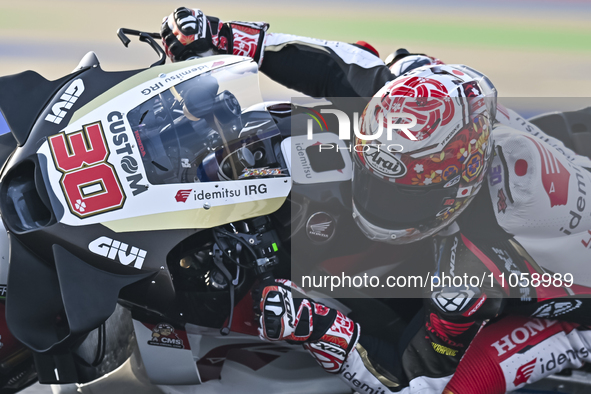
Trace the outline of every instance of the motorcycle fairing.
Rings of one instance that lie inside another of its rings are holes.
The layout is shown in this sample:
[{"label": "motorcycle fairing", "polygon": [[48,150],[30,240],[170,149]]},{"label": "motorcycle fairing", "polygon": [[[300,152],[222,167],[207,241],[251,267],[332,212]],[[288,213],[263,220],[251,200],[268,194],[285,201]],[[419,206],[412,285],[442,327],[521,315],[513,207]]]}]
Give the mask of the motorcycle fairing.
[{"label": "motorcycle fairing", "polygon": [[58,245],[53,246],[55,265],[55,271],[33,253],[11,233],[10,237],[10,259],[9,274],[11,290],[7,295],[7,307],[6,314],[9,327],[17,339],[36,352],[48,352],[62,345],[67,345],[69,340],[73,340],[95,328],[108,318],[114,311],[121,288],[152,275],[152,272],[139,272],[134,275],[122,275],[110,273],[93,267]]},{"label": "motorcycle fairing", "polygon": [[[193,352],[187,339],[181,339],[182,346],[177,348],[151,345],[154,340],[154,331],[148,328],[146,323],[133,319],[134,330],[146,372],[150,381],[154,384],[187,385],[191,385],[200,384],[201,382],[195,361]],[[176,338],[180,338],[179,331],[184,333],[184,338],[186,338],[186,333],[182,330],[177,329],[170,335]],[[174,365],[174,368],[165,368],[169,365]]]},{"label": "motorcycle fairing", "polygon": [[[34,71],[26,71],[21,73],[0,78],[0,91],[3,93],[0,96],[0,109],[12,133],[20,146],[24,144],[42,109],[46,106],[49,101],[66,82],[76,77],[78,73],[68,75],[55,81],[49,81]],[[31,90],[36,93],[31,95]]]},{"label": "motorcycle fairing", "polygon": [[[98,67],[85,68],[54,81],[49,81],[34,71],[28,71],[10,76],[0,77],[0,109],[11,131],[19,146],[23,146],[34,129],[34,125],[47,127],[53,125],[59,130],[59,125],[64,126],[75,110],[90,101],[90,97],[94,97],[122,81],[139,72],[141,70],[118,72],[106,72]],[[67,90],[71,83],[77,79],[83,79],[88,82],[95,78],[98,84],[86,87],[86,94],[80,94],[74,101]],[[58,124],[44,120],[47,116],[56,113],[62,113],[63,117]]]},{"label": "motorcycle fairing", "polygon": [[[132,77],[93,100],[74,114],[69,125],[59,133],[50,136],[36,152],[48,159],[48,166],[43,168],[52,202],[59,202],[59,207],[54,207],[54,212],[65,211],[57,220],[61,223],[72,226],[100,223],[116,232],[208,228],[233,221],[271,213],[280,207],[291,189],[291,179],[287,177],[241,180],[237,181],[158,184],[149,184],[145,161],[139,147],[147,140],[139,138],[137,129],[133,130],[128,117],[129,112],[154,97],[198,76],[214,70],[216,75],[238,73],[249,74],[248,89],[242,88],[253,96],[245,101],[249,105],[259,100],[258,83],[253,86],[256,76],[250,69],[250,59],[231,56],[221,56],[213,58],[202,59],[149,69]],[[88,154],[98,147],[99,153],[87,161],[71,164],[72,146],[84,144]],[[90,172],[89,166],[99,175],[90,175],[96,180],[76,188],[71,181],[85,171]],[[102,193],[114,196],[105,206],[92,206],[93,197]],[[237,84],[244,84],[244,77],[235,78]],[[179,193],[189,196],[179,200]]]}]

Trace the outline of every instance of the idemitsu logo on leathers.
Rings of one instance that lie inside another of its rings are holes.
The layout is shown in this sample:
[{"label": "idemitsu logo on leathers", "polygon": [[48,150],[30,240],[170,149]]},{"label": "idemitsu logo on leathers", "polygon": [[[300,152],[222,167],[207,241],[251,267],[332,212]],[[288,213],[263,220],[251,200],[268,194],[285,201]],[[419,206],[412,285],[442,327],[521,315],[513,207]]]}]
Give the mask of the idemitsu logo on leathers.
[{"label": "idemitsu logo on leathers", "polygon": [[584,181],[585,177],[581,171],[577,166],[570,167],[575,170],[575,174],[577,185],[577,192],[576,201],[574,198],[573,209],[569,210],[570,218],[568,225],[563,226],[559,230],[568,236],[572,233],[576,233],[579,225],[585,214],[586,204],[586,199],[587,185]]}]

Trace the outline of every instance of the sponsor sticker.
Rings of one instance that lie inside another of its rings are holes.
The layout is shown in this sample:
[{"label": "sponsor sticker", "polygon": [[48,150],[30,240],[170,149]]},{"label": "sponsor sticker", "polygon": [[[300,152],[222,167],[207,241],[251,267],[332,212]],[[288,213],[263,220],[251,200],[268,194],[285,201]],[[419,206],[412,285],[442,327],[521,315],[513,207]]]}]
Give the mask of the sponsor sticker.
[{"label": "sponsor sticker", "polygon": [[147,251],[131,246],[131,250],[129,245],[105,236],[101,236],[88,244],[88,249],[93,253],[113,260],[127,266],[132,265],[134,268],[141,269],[144,261],[147,255]]},{"label": "sponsor sticker", "polygon": [[366,163],[377,173],[381,175],[394,178],[398,178],[402,177],[407,173],[407,169],[404,163],[395,156],[395,154],[377,148],[370,145],[370,149],[369,149],[363,153]]},{"label": "sponsor sticker", "polygon": [[152,338],[148,341],[148,345],[166,347],[180,349],[185,349],[185,345],[184,342],[178,335],[175,331],[174,327],[167,323],[158,323],[152,330]]},{"label": "sponsor sticker", "polygon": [[306,227],[307,234],[310,240],[319,243],[323,243],[328,242],[332,238],[334,234],[336,229],[336,225],[335,221],[333,217],[327,213],[323,212],[318,212],[312,215],[311,215],[307,222]]}]

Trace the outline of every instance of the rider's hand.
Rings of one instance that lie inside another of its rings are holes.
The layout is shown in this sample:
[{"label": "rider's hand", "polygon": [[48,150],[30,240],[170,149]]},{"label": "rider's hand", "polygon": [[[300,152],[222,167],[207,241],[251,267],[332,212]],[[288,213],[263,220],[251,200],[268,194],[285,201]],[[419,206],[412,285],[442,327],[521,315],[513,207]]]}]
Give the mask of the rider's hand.
[{"label": "rider's hand", "polygon": [[230,54],[251,57],[260,67],[264,54],[264,42],[269,24],[262,22],[240,22],[236,21],[224,23],[217,18],[204,15],[200,9],[190,9],[180,6],[172,14],[164,18],[161,28],[161,34],[166,54],[174,62],[185,60],[194,57],[202,57],[217,54]]},{"label": "rider's hand", "polygon": [[166,53],[173,62],[184,60],[207,53],[214,47],[210,25],[206,16],[199,9],[190,9],[183,7],[179,7],[172,14],[164,18],[161,28],[161,34]]},{"label": "rider's hand", "polygon": [[299,290],[290,281],[278,279],[264,283],[259,295],[255,296],[255,301],[260,298],[260,302],[254,307],[260,312],[259,333],[261,338],[273,341],[284,340],[292,341],[301,343],[309,340],[312,334],[313,328],[313,315],[312,310],[313,302],[307,298],[299,299],[293,299],[292,289]]},{"label": "rider's hand", "polygon": [[261,300],[254,306],[261,313],[259,332],[261,338],[273,341],[285,340],[291,343],[302,343],[307,350],[311,353],[325,370],[334,374],[341,370],[348,355],[354,348],[358,340],[360,331],[359,326],[341,312],[307,298],[294,298],[293,292],[300,292],[303,297],[303,292],[290,281],[281,279],[263,283],[261,293],[252,295],[254,300]]}]

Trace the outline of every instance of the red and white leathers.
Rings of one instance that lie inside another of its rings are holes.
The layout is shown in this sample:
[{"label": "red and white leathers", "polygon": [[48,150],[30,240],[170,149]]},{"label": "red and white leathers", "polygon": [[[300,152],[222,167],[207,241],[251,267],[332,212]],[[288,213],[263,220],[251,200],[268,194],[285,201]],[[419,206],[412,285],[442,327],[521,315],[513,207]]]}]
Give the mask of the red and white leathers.
[{"label": "red and white leathers", "polygon": [[[570,270],[585,270],[584,262],[588,260],[582,237],[591,226],[581,218],[580,224],[576,215],[579,209],[586,209],[581,190],[591,183],[589,172],[583,167],[591,167],[591,161],[574,153],[557,140],[546,135],[534,125],[521,119],[517,114],[501,107],[497,114],[498,123],[492,131],[496,146],[493,161],[485,183],[477,193],[476,199],[450,228],[434,237],[438,271],[457,276],[491,274],[505,274],[505,287],[496,282],[492,287],[470,295],[460,308],[450,309],[442,301],[441,294],[436,292],[425,300],[425,322],[401,356],[404,376],[409,382],[396,386],[396,379],[391,379],[379,371],[380,361],[364,349],[363,325],[360,341],[349,355],[340,375],[354,389],[371,388],[377,393],[395,391],[415,394],[441,393],[485,320],[495,317],[504,311],[537,317],[565,319],[589,324],[591,316],[589,302],[583,299],[560,299],[574,294],[589,293],[588,289],[575,286],[571,288],[561,287],[530,286],[523,288],[509,288],[507,278],[512,274],[543,274],[545,269],[565,274]],[[544,185],[544,178],[558,174],[558,169],[565,176],[562,166],[569,171],[568,195],[562,205],[552,206],[552,200],[564,194],[564,188],[557,183]],[[551,253],[536,253],[535,248],[540,244],[567,240],[582,248],[577,251],[568,246]],[[563,262],[565,250],[573,257],[562,272],[554,266]],[[358,67],[354,72],[357,77],[377,74]],[[325,84],[324,89],[334,93],[339,90]],[[303,41],[292,40],[293,45],[304,46]],[[268,57],[276,65],[280,56],[278,51],[276,58]],[[550,214],[553,221],[545,222],[544,217]],[[527,161],[526,169],[520,159]],[[280,50],[288,51],[289,44]],[[515,214],[507,216],[507,209]],[[466,297],[458,291],[458,296]]]},{"label": "red and white leathers", "polygon": [[[573,272],[576,283],[589,284],[583,263],[589,261],[586,234],[591,228],[588,214],[591,206],[586,197],[591,185],[589,174],[583,167],[589,165],[588,159],[577,157],[555,140],[541,134],[535,127],[509,112],[504,120],[502,107],[497,113],[498,124],[492,132],[497,146],[488,178],[467,210],[448,230],[433,237],[438,272],[475,275],[504,273],[506,279],[511,274],[542,272],[546,269],[565,274]],[[448,310],[440,295],[432,294],[426,299],[424,324],[401,356],[406,383],[395,387],[384,384],[385,373],[380,372],[379,363],[363,346],[363,326],[360,340],[350,352],[340,371],[342,377],[356,390],[372,388],[374,393],[397,391],[416,394],[440,393],[455,371],[461,359],[485,320],[493,318],[504,311],[542,318],[556,318],[589,324],[591,319],[591,304],[582,298],[563,298],[589,291],[584,287],[560,288],[528,287],[523,289],[506,287],[495,282],[493,286],[473,295],[458,309]],[[265,56],[259,69],[275,81],[314,97],[370,97],[387,82],[395,77],[380,59],[367,50],[348,44],[331,42],[275,33],[268,34],[264,43]],[[546,244],[558,245],[567,257],[547,248]],[[566,189],[557,187],[566,177],[563,167],[569,174]],[[568,264],[561,265],[568,258]]]},{"label": "red and white leathers", "polygon": [[[591,332],[587,327],[562,321],[514,316],[506,316],[486,325],[472,342],[451,380],[447,377],[438,379],[422,377],[411,381],[409,387],[399,391],[402,394],[500,394],[516,390],[568,368],[577,369],[587,362],[591,362]],[[365,385],[380,394],[387,393],[386,380],[378,380],[374,374],[370,373],[358,351],[353,351],[347,361],[349,368],[343,370],[342,377],[350,383],[357,379],[361,384],[351,386],[358,390]]]},{"label": "red and white leathers", "polygon": [[489,177],[489,190],[492,201],[497,203],[494,212],[499,225],[507,232],[514,235],[515,239],[541,267],[556,273],[573,275],[575,284],[591,287],[591,271],[586,263],[591,261],[591,201],[589,197],[591,188],[591,159],[576,154],[559,141],[546,135],[534,125],[521,118],[513,111],[500,108],[497,118],[503,123],[494,130],[496,145],[502,148],[503,156],[497,155],[493,160]]},{"label": "red and white leathers", "polygon": [[[582,236],[591,228],[583,219],[578,223],[576,214],[579,209],[589,209],[579,197],[584,198],[580,190],[591,184],[589,172],[583,167],[591,167],[591,161],[574,153],[557,140],[546,135],[534,125],[521,119],[518,115],[501,107],[497,113],[498,123],[492,131],[495,146],[494,157],[486,181],[477,192],[476,199],[449,229],[436,235],[433,239],[438,272],[460,276],[466,273],[480,278],[484,274],[505,274],[505,287],[496,282],[493,286],[471,294],[458,292],[458,296],[467,299],[460,307],[451,309],[444,302],[440,291],[430,295],[425,301],[425,322],[400,357],[404,374],[403,379],[393,379],[378,368],[381,363],[372,352],[365,350],[363,324],[359,342],[349,355],[340,373],[342,378],[355,390],[372,388],[375,393],[394,391],[416,394],[441,393],[485,320],[495,317],[504,311],[542,318],[558,318],[589,324],[591,317],[589,302],[583,299],[560,299],[571,295],[589,292],[586,288],[575,286],[571,288],[535,286],[509,288],[507,281],[510,274],[543,274],[545,269],[565,274],[570,270],[585,270],[586,255]],[[266,70],[267,65],[287,64],[290,57],[322,57],[322,51],[316,51],[315,44],[309,49],[303,49],[305,40],[294,39],[274,53],[270,51],[261,69]],[[364,76],[380,74],[375,68],[350,68],[342,58],[340,66],[360,79],[344,87],[335,87],[329,82],[305,89],[305,83],[293,82],[292,87],[298,87],[303,91],[338,93],[340,89],[352,92]],[[568,196],[562,205],[551,206],[552,199],[564,193],[564,189],[556,189],[559,184],[550,182],[546,191],[543,178],[553,175],[551,164],[565,175],[558,163],[570,172]],[[576,251],[567,246],[552,253],[536,253],[536,245],[567,240],[582,248]],[[275,80],[290,79],[299,71],[283,68],[284,76],[275,74]],[[555,267],[565,261],[565,250],[573,257],[562,272]],[[310,79],[318,82],[327,76],[311,69]],[[324,56],[330,57],[336,54],[327,49]],[[550,214],[553,221],[546,222],[543,217]],[[521,178],[531,191],[522,187]],[[527,161],[527,168],[521,163],[520,159]],[[279,61],[283,53],[287,59]],[[534,221],[530,225],[523,218]],[[298,51],[289,51],[297,45]],[[506,215],[509,209],[515,215]],[[472,379],[479,379],[473,374]]]},{"label": "red and white leathers", "polygon": [[545,319],[530,318],[515,316],[507,316],[485,326],[472,342],[456,372],[444,391],[445,394],[501,394],[512,391],[568,368],[578,369],[586,362],[591,362],[591,331],[586,327],[571,323]]}]

